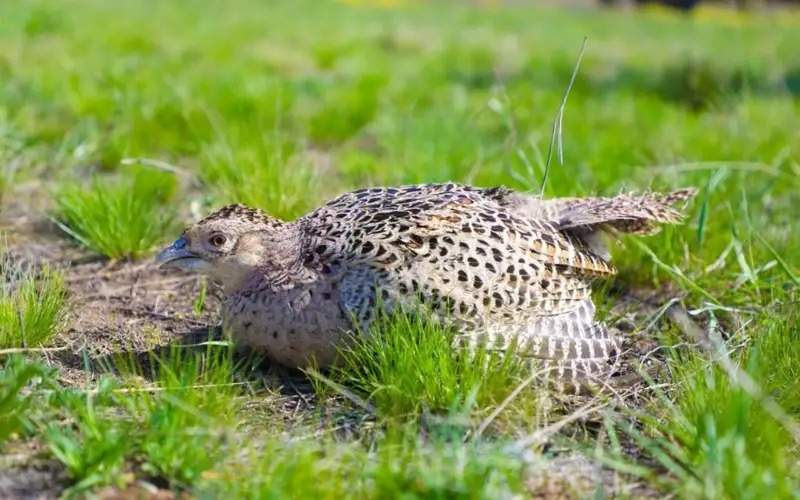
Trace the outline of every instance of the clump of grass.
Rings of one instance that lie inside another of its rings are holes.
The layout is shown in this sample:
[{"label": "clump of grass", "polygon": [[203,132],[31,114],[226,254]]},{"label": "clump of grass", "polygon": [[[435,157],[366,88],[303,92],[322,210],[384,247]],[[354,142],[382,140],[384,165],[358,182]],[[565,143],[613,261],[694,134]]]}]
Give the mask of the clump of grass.
[{"label": "clump of grass", "polygon": [[[230,348],[211,344],[205,351],[197,352],[174,346],[165,354],[151,357],[148,371],[132,357],[118,360],[116,368],[124,382],[105,376],[93,390],[63,389],[55,392],[51,402],[52,411],[59,419],[50,418],[40,424],[45,441],[56,458],[64,464],[74,483],[70,489],[74,493],[105,485],[124,486],[132,477],[127,471],[133,463],[144,476],[169,482],[173,487],[188,488],[200,479],[203,473],[215,467],[223,458],[227,449],[227,437],[235,430],[238,407],[239,384],[233,381],[234,370]],[[153,384],[141,383],[149,378]]]},{"label": "clump of grass", "polygon": [[341,362],[333,371],[332,376],[336,381],[364,394],[382,416],[419,416],[423,411],[445,413],[454,409],[475,406],[483,408],[500,403],[526,376],[529,370],[524,361],[514,355],[513,347],[504,353],[479,347],[472,350],[454,345],[454,332],[427,318],[425,314],[398,313],[378,319],[367,333],[353,340],[353,345],[341,350]]},{"label": "clump of grass", "polygon": [[295,217],[310,207],[315,184],[313,172],[309,165],[296,156],[292,156],[291,148],[271,142],[260,142],[254,143],[233,137],[216,141],[205,149],[201,172],[202,179],[212,189],[215,203],[241,203],[266,210],[273,216],[286,219]]},{"label": "clump of grass", "polygon": [[[366,469],[370,485],[369,495],[374,498],[385,498],[395,496],[398,491],[411,498],[515,498],[524,493],[523,474],[524,462],[519,456],[504,448],[503,442],[475,441],[464,443],[460,436],[446,432],[434,432],[426,438],[421,437],[417,429],[411,427],[396,437],[388,436],[375,453],[370,456]],[[459,464],[456,468],[451,464]]]},{"label": "clump of grass", "polygon": [[[797,465],[798,452],[791,433],[768,412],[760,399],[722,369],[697,352],[689,352],[673,359],[676,393],[669,398],[664,395],[659,400],[667,410],[655,415],[640,416],[645,425],[644,433],[625,423],[625,429],[638,445],[643,454],[659,466],[660,470],[644,469],[644,473],[667,488],[687,498],[791,498],[800,494],[800,469]],[[759,335],[739,359],[749,376],[760,386],[761,392],[774,400],[794,419],[800,418],[800,385],[797,369],[800,364],[800,315],[791,314],[788,322],[770,320],[761,325]]]},{"label": "clump of grass", "polygon": [[[122,418],[113,410],[117,403],[116,384],[111,378],[104,378],[98,385],[97,390],[90,392],[78,390],[63,390],[57,391],[51,403],[57,418],[52,418],[50,423],[44,425],[43,437],[54,457],[63,464],[74,483],[69,490],[74,493],[97,486],[108,485],[124,486],[128,479],[124,474],[125,458],[133,453],[135,442],[133,438],[136,428],[131,420]],[[69,423],[65,425],[59,420],[63,418]]]},{"label": "clump of grass", "polygon": [[187,487],[196,482],[204,472],[213,468],[223,457],[227,437],[235,430],[238,405],[239,384],[233,381],[235,370],[232,358],[232,349],[226,346],[209,345],[203,352],[193,352],[183,348],[173,347],[163,357],[150,359],[154,368],[155,390],[137,390],[135,387],[122,398],[122,404],[140,419],[141,433],[137,445],[142,461],[142,469],[150,475],[164,478],[176,486]]},{"label": "clump of grass", "polygon": [[47,343],[55,333],[62,316],[66,299],[66,287],[63,275],[58,271],[46,266],[36,270],[20,265],[0,250],[0,326],[0,348],[22,348],[37,347]]},{"label": "clump of grass", "polygon": [[29,411],[34,403],[32,387],[42,386],[53,381],[49,380],[53,372],[40,363],[32,362],[19,355],[12,355],[2,360],[0,364],[0,447],[10,437],[30,425],[29,418]]},{"label": "clump of grass", "polygon": [[341,498],[354,497],[363,483],[359,473],[366,457],[362,449],[351,443],[343,443],[327,439],[311,440],[275,436],[265,438],[257,447],[247,447],[245,453],[238,459],[230,460],[212,476],[201,481],[194,493],[200,498]]},{"label": "clump of grass", "polygon": [[418,426],[404,424],[371,442],[369,446],[358,442],[343,442],[331,437],[290,439],[278,434],[265,437],[263,446],[249,452],[241,459],[231,460],[213,476],[201,482],[194,492],[200,498],[216,498],[223,494],[235,498],[418,498],[515,498],[524,492],[523,475],[524,460],[505,450],[502,443],[477,441],[464,444],[461,439],[437,432],[421,438]]},{"label": "clump of grass", "polygon": [[93,178],[89,189],[74,185],[62,188],[56,195],[56,218],[61,228],[80,243],[93,251],[113,259],[136,258],[146,253],[170,231],[174,222],[174,212],[165,205],[175,192],[176,182],[173,176],[164,172],[137,170],[132,174],[116,181]]}]

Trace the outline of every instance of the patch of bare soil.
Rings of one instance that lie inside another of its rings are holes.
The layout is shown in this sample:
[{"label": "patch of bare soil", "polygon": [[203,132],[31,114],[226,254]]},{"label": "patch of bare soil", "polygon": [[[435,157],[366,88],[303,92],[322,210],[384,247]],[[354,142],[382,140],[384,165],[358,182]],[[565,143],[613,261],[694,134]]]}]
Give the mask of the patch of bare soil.
[{"label": "patch of bare soil", "polygon": [[614,497],[649,498],[657,496],[656,492],[644,484],[630,481],[631,479],[592,461],[582,454],[573,452],[566,452],[560,455],[535,462],[529,467],[526,485],[533,498],[549,499],[596,498]]},{"label": "patch of bare soil", "polygon": [[54,343],[60,348],[50,354],[51,361],[65,369],[66,382],[78,382],[70,379],[72,370],[87,368],[87,362],[123,352],[143,353],[172,343],[195,343],[205,341],[216,325],[219,302],[214,295],[213,289],[208,291],[202,310],[199,314],[195,311],[195,303],[203,285],[201,278],[159,269],[151,260],[140,262],[110,262],[84,252],[60,235],[57,228],[46,218],[23,215],[0,222],[0,231],[5,232],[10,258],[23,264],[37,266],[45,263],[63,270],[69,290],[68,309],[62,329]]},{"label": "patch of bare soil", "polygon": [[70,367],[79,367],[86,358],[94,359],[122,352],[145,352],[173,343],[191,344],[206,341],[215,324],[218,302],[210,292],[205,299],[203,311],[196,315],[194,305],[203,283],[198,277],[162,272],[152,262],[138,263],[117,263],[94,262],[68,267],[67,278],[71,297],[71,308],[66,320],[67,326],[58,339],[68,346],[73,357],[60,356]]},{"label": "patch of bare soil", "polygon": [[43,464],[27,464],[21,467],[16,467],[0,470],[0,498],[11,500],[50,499],[58,498],[66,487],[66,475],[61,465],[54,461]]},{"label": "patch of bare soil", "polygon": [[35,441],[23,442],[14,442],[7,444],[4,452],[0,457],[0,498],[10,500],[45,499],[58,498],[68,485],[68,478],[62,465],[55,460],[40,458],[42,453],[41,446]]}]

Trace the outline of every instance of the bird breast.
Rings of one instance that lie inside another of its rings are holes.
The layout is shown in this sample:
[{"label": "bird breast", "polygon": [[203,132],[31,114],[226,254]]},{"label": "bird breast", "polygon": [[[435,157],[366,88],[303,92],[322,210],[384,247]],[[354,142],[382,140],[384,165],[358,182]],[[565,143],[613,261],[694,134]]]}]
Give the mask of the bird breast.
[{"label": "bird breast", "polygon": [[279,363],[292,367],[316,366],[323,367],[332,363],[336,355],[336,346],[346,334],[350,326],[349,320],[338,305],[335,291],[330,283],[317,282],[284,290],[262,290],[230,297],[223,308],[223,324],[226,331],[238,345],[250,348]]}]

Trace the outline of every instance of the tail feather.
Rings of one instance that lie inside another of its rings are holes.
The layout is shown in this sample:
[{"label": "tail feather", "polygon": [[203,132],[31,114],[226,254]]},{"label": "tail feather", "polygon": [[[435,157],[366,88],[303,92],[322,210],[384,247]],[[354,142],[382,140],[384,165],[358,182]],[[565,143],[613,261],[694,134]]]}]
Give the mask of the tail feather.
[{"label": "tail feather", "polygon": [[583,392],[602,385],[598,382],[609,378],[617,369],[620,353],[620,346],[616,338],[605,324],[596,320],[594,316],[595,309],[591,299],[586,299],[574,310],[566,313],[536,318],[526,329],[522,336],[521,354],[537,360],[548,372],[546,379],[562,392],[578,391]]},{"label": "tail feather", "polygon": [[614,356],[617,350],[617,342],[604,324],[595,320],[595,307],[590,297],[576,302],[571,310],[556,314],[544,315],[534,318],[518,335],[525,355],[546,360],[563,361],[579,359],[592,360],[601,360]]},{"label": "tail feather", "polygon": [[697,191],[692,188],[686,188],[664,194],[656,193],[647,193],[640,195],[622,194],[612,198],[593,198],[564,200],[556,214],[555,222],[560,230],[567,230],[577,228],[592,229],[590,228],[612,229],[627,233],[640,234],[649,234],[658,231],[660,225],[666,223],[677,223],[683,220],[683,214],[671,206],[677,203],[686,201],[692,198]]},{"label": "tail feather", "polygon": [[697,193],[695,188],[685,188],[667,193],[623,194],[613,197],[564,198],[546,200],[533,196],[517,195],[511,203],[514,210],[523,216],[550,221],[557,229],[574,238],[596,255],[608,260],[609,255],[606,243],[606,234],[618,232],[643,235],[656,233],[662,224],[680,223],[683,219],[683,213],[672,206],[689,200]]},{"label": "tail feather", "polygon": [[571,313],[561,315],[541,318],[528,327],[530,333],[524,345],[523,353],[531,357],[553,361],[591,360],[600,361],[614,357],[619,349],[617,340],[612,336],[606,325],[593,319],[581,320]]}]

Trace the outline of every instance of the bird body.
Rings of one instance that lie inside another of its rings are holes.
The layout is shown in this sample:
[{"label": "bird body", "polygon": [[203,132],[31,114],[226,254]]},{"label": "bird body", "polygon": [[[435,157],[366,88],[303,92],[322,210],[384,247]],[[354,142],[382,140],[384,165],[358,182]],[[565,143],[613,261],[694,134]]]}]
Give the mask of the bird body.
[{"label": "bird body", "polygon": [[668,194],[622,195],[611,198],[542,199],[501,188],[484,189],[450,183],[384,188],[369,188],[344,194],[303,217],[287,223],[241,205],[227,206],[191,227],[159,258],[208,273],[223,285],[226,294],[222,320],[237,341],[289,366],[327,365],[335,361],[337,349],[351,332],[364,332],[380,312],[423,306],[435,319],[455,329],[459,342],[502,349],[514,343],[516,353],[554,363],[563,377],[601,372],[618,351],[617,342],[603,324],[596,322],[590,287],[593,279],[614,275],[601,234],[610,231],[652,233],[660,222],[677,222],[682,216],[669,205],[689,198],[694,191],[682,190]]}]

